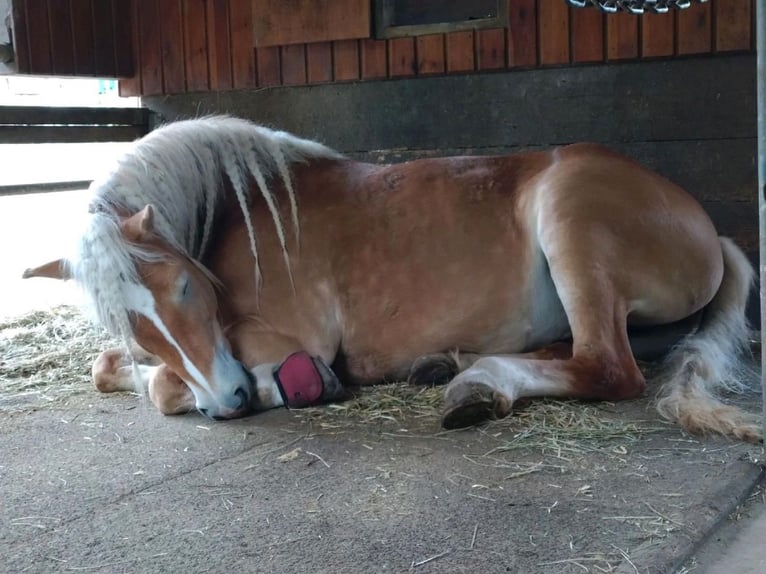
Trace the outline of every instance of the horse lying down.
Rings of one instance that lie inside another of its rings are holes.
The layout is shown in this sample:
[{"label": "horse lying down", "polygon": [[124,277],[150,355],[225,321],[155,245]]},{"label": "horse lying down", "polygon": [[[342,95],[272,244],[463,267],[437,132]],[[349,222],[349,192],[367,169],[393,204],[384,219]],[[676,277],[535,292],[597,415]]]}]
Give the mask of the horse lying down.
[{"label": "horse lying down", "polygon": [[136,371],[162,413],[198,411],[214,419],[228,419],[279,406],[304,406],[341,397],[344,385],[363,385],[406,378],[417,383],[446,383],[442,424],[453,429],[508,415],[518,398],[547,396],[614,401],[642,396],[646,384],[631,349],[628,332],[700,317],[697,327],[670,350],[659,379],[658,412],[694,433],[716,432],[746,440],[760,440],[758,419],[722,402],[719,393],[743,390],[735,375],[749,340],[745,308],[754,270],[731,240],[719,237],[702,207],[681,188],[634,162],[595,144],[578,144],[540,152],[504,156],[425,159],[394,165],[376,165],[352,160],[320,144],[231,117],[217,116],[169,123],[138,141],[107,177],[93,184],[89,221],[73,254],[25,272],[26,277],[72,278],[82,286],[103,325],[142,351],[108,350],[96,360],[93,371],[96,387],[104,392],[135,389]]}]

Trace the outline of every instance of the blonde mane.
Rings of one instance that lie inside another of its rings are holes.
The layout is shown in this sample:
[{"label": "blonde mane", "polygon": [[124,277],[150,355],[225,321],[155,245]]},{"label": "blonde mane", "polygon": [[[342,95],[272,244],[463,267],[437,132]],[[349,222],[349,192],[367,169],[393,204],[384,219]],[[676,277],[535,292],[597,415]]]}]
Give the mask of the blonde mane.
[{"label": "blonde mane", "polygon": [[276,198],[269,188],[269,179],[278,174],[287,193],[294,232],[299,239],[298,206],[289,171],[291,164],[315,158],[341,158],[340,154],[316,142],[298,138],[285,132],[271,130],[244,120],[227,116],[213,116],[171,123],[157,129],[136,142],[106,177],[92,183],[89,222],[69,263],[72,276],[83,287],[100,321],[113,334],[128,338],[131,333],[126,300],[127,286],[139,284],[135,262],[156,260],[159,256],[126,241],[119,228],[120,217],[140,211],[149,203],[154,207],[155,230],[170,246],[199,265],[211,239],[216,213],[228,181],[243,214],[255,263],[257,285],[261,280],[256,234],[249,212],[250,190],[255,183],[266,203],[273,219],[285,261],[289,268],[285,229],[280,217]]}]

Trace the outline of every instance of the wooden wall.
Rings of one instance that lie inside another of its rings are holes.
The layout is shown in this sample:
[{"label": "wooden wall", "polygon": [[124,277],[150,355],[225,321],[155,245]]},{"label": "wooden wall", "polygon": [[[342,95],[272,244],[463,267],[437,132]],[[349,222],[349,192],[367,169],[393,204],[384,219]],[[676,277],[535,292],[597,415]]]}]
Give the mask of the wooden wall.
[{"label": "wooden wall", "polygon": [[134,11],[130,0],[12,0],[12,22],[17,71],[24,74],[64,76],[119,77],[134,77],[133,38],[133,19]]},{"label": "wooden wall", "polygon": [[622,13],[608,16],[593,9],[572,9],[562,0],[509,0],[509,27],[384,40],[362,39],[254,48],[252,2],[260,0],[132,0],[133,46],[137,74],[119,83],[122,95],[153,95],[220,90],[420,76],[669,57],[754,50],[754,0],[718,0],[662,15],[648,14],[638,17]]}]

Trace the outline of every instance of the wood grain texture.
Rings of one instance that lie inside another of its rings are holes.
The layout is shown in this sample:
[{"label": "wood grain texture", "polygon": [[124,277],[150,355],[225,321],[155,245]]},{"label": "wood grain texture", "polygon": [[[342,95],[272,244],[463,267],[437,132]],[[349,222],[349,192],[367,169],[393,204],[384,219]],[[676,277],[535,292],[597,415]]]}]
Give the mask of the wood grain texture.
[{"label": "wood grain texture", "polygon": [[134,44],[136,35],[135,0],[113,0],[113,18],[112,27],[114,35],[115,55],[115,65],[114,76],[119,77],[128,77],[133,76],[137,68],[134,63],[136,51]]},{"label": "wood grain texture", "polygon": [[751,0],[717,0],[714,4],[715,14],[715,49],[719,52],[747,50],[751,49],[752,41],[753,6]]},{"label": "wood grain texture", "polygon": [[477,66],[479,70],[500,69],[505,67],[506,46],[505,29],[491,29],[487,30],[478,30],[476,35],[477,51]]},{"label": "wood grain texture", "polygon": [[[253,47],[253,25],[251,4],[246,0],[229,0],[229,6],[232,76],[233,88],[244,88],[256,86],[256,59]],[[261,74],[259,69],[258,77],[260,81]],[[269,74],[274,72],[270,69]]]},{"label": "wood grain texture", "polygon": [[53,73],[58,74],[69,75],[75,73],[74,52],[74,44],[72,28],[71,9],[67,3],[53,1],[48,3],[48,12],[51,48],[51,63]]},{"label": "wood grain texture", "polygon": [[675,32],[675,18],[676,14],[674,10],[673,12],[664,14],[657,14],[647,13],[642,16],[641,24],[641,56],[647,58],[671,56],[674,54]]},{"label": "wood grain texture", "polygon": [[436,74],[445,72],[445,55],[444,34],[429,34],[431,35],[417,36],[416,43],[417,65],[419,74]]},{"label": "wood grain texture", "polygon": [[74,66],[76,74],[91,75],[95,73],[94,38],[92,12],[92,0],[70,0],[70,5],[73,35]]},{"label": "wood grain texture", "polygon": [[254,43],[255,47],[275,46],[304,43],[366,38],[370,36],[371,17],[369,0],[289,0],[252,0]]},{"label": "wood grain texture", "polygon": [[118,92],[121,97],[131,97],[140,96],[142,92],[142,71],[140,48],[139,25],[138,4],[138,0],[130,0],[127,4],[131,13],[131,30],[130,28],[131,40],[130,61],[132,69],[131,73],[127,75],[121,74],[118,83]]},{"label": "wood grain texture", "polygon": [[472,30],[447,33],[445,41],[446,61],[446,68],[447,72],[466,72],[475,70],[475,50],[474,33]]},{"label": "wood grain texture", "polygon": [[333,54],[333,72],[335,81],[346,81],[358,79],[360,73],[359,66],[360,62],[359,53],[359,45],[357,40],[341,40],[332,42]]},{"label": "wood grain texture", "polygon": [[560,64],[568,63],[570,54],[569,47],[569,6],[560,0],[538,0],[538,27],[539,35],[538,39],[539,61],[541,65]]},{"label": "wood grain texture", "polygon": [[333,75],[332,52],[332,46],[330,42],[309,43],[306,48],[307,72],[307,81],[312,84],[332,81]]},{"label": "wood grain texture", "polygon": [[163,92],[167,94],[180,93],[184,92],[186,87],[183,53],[183,26],[180,0],[159,0],[161,31],[161,44],[163,79]]},{"label": "wood grain texture", "polygon": [[509,27],[508,38],[508,67],[529,67],[537,65],[538,61],[537,6],[536,0],[508,0]]},{"label": "wood grain texture", "polygon": [[140,43],[139,47],[140,57],[140,70],[143,95],[157,95],[163,93],[163,79],[161,49],[161,38],[159,6],[156,0],[138,0],[138,19]]},{"label": "wood grain texture", "polygon": [[276,47],[265,47],[255,50],[257,65],[257,86],[262,87],[277,86],[282,84],[281,75],[280,48]]},{"label": "wood grain texture", "polygon": [[600,11],[593,9],[578,9],[571,12],[571,33],[572,61],[577,63],[586,62],[597,62],[604,60],[604,31],[605,25],[604,16]]},{"label": "wood grain texture", "polygon": [[414,75],[416,73],[417,63],[415,57],[415,46],[413,38],[396,38],[388,41],[388,49],[389,73],[391,77],[398,77]]},{"label": "wood grain texture", "polygon": [[688,8],[677,13],[677,54],[682,55],[710,52],[712,47],[711,11],[709,3],[703,4],[694,3]]},{"label": "wood grain texture", "polygon": [[99,75],[108,75],[113,74],[116,67],[116,51],[114,29],[114,14],[112,0],[94,0],[92,7],[92,11],[94,26],[94,37],[95,73]]},{"label": "wood grain texture", "polygon": [[186,85],[186,91],[203,91],[209,89],[208,46],[205,0],[186,0],[182,4],[183,16],[184,60]]},{"label": "wood grain texture", "polygon": [[281,51],[282,85],[300,85],[307,83],[306,56],[306,48],[304,44],[282,46]]},{"label": "wood grain texture", "polygon": [[229,23],[229,13],[228,0],[206,0],[206,18],[209,74],[210,90],[226,90],[232,88],[231,57]]},{"label": "wood grain texture", "polygon": [[638,25],[638,16],[624,12],[613,14],[606,15],[607,32],[607,60],[617,60],[637,58],[639,54]]},{"label": "wood grain texture", "polygon": [[50,36],[48,32],[48,9],[46,0],[26,0],[25,4],[29,53],[28,51],[29,67],[29,73],[49,76],[53,71],[51,56],[51,49]]},{"label": "wood grain texture", "polygon": [[387,46],[385,40],[379,40],[365,39],[360,41],[361,51],[361,74],[363,79],[369,79],[382,78],[386,77],[388,72],[387,53]]}]

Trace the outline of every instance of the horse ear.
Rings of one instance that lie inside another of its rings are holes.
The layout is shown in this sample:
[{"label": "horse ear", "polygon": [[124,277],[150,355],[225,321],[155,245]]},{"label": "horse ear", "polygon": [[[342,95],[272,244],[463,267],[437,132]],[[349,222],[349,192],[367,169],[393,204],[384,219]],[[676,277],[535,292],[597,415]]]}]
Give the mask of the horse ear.
[{"label": "horse ear", "polygon": [[122,224],[124,233],[134,240],[139,241],[143,239],[154,231],[154,208],[150,205],[146,205],[142,210],[124,220]]},{"label": "horse ear", "polygon": [[69,271],[66,259],[58,259],[44,264],[34,268],[29,268],[24,271],[22,278],[43,277],[62,280],[68,280],[73,278]]}]

